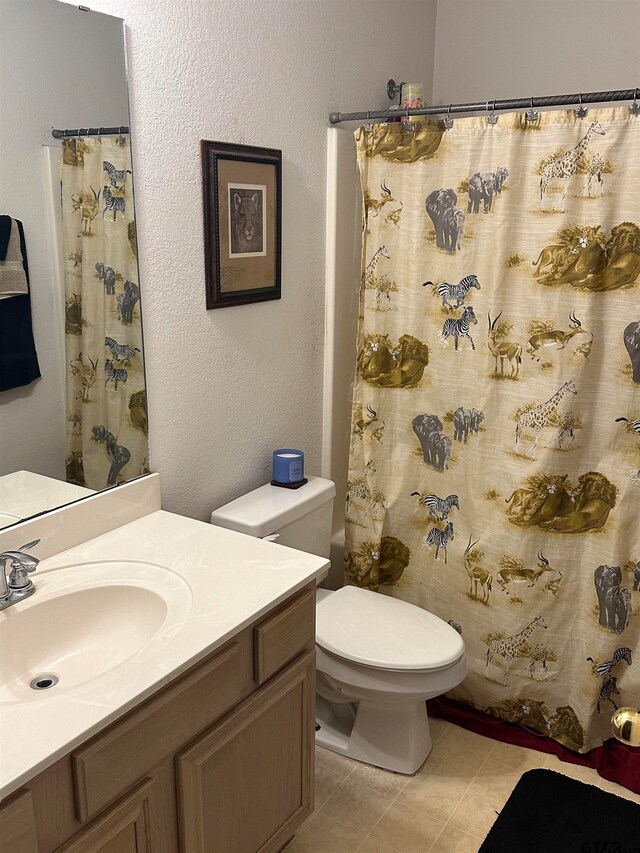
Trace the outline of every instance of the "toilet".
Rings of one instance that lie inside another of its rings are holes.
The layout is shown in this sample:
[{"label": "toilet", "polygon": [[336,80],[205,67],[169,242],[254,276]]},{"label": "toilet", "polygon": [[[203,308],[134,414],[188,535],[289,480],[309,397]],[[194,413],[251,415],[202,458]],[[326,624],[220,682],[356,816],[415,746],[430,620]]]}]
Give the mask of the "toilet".
[{"label": "toilet", "polygon": [[[318,588],[316,596],[316,744],[360,761],[404,774],[415,774],[432,748],[425,700],[450,691],[465,678],[467,671],[464,643],[459,633],[437,616],[407,602],[351,585],[335,591]],[[256,537],[274,539],[277,543],[325,557],[329,555],[335,485],[331,480],[310,476],[306,485],[294,490],[265,485],[212,512],[211,523]]]}]

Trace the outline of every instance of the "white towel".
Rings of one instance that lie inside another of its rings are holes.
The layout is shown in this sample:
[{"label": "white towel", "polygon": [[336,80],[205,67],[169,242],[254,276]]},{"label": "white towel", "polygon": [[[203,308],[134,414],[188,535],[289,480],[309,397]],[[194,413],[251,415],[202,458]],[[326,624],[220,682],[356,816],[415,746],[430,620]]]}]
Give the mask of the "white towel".
[{"label": "white towel", "polygon": [[7,250],[6,259],[0,262],[0,299],[18,295],[25,295],[29,293],[26,274],[24,270],[19,230],[15,220],[13,220]]}]

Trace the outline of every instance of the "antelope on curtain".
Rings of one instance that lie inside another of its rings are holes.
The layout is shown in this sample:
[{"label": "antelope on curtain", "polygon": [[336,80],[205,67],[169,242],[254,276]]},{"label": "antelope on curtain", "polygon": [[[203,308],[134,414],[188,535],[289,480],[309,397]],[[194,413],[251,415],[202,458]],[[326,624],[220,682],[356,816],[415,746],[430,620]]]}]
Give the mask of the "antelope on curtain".
[{"label": "antelope on curtain", "polygon": [[133,210],[130,149],[128,139],[106,138],[64,140],[61,170],[65,270],[66,411],[67,419],[67,481],[99,490],[147,472],[147,416],[137,264],[137,248]]},{"label": "antelope on curtain", "polygon": [[411,134],[400,124],[379,125],[355,133],[364,198],[363,263],[347,508],[347,582],[412,601],[455,625],[464,637],[471,671],[451,696],[489,714],[533,728],[577,751],[588,751],[611,736],[610,713],[619,705],[640,706],[640,119],[625,107],[591,110],[585,119],[570,111],[543,112],[533,125],[519,115],[503,115],[494,127],[482,117],[458,119],[446,133],[439,122],[424,122]]}]

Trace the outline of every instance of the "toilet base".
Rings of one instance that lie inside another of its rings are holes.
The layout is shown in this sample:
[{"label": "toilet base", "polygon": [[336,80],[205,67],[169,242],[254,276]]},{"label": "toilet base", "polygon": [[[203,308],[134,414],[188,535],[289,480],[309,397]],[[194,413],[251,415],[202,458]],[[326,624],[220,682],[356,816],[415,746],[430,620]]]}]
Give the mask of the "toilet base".
[{"label": "toilet base", "polygon": [[357,703],[333,704],[317,694],[316,701],[316,722],[320,727],[316,732],[316,744],[332,751],[381,768],[403,774],[412,775],[419,769],[429,755],[432,747],[425,699],[391,705],[374,705],[361,701]]}]

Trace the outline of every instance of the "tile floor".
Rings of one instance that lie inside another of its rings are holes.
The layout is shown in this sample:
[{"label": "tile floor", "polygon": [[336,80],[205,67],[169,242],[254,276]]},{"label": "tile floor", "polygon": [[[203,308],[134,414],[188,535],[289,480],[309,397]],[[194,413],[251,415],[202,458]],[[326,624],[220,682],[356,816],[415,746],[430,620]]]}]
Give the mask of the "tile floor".
[{"label": "tile floor", "polygon": [[316,748],[316,782],[315,811],[286,849],[286,853],[403,853],[476,853],[500,810],[523,773],[530,769],[546,767],[640,803],[640,797],[598,776],[595,770],[561,762],[554,756],[491,740],[438,719],[431,719],[431,729],[434,746],[427,761],[414,777],[405,777],[362,764],[320,748]]}]

